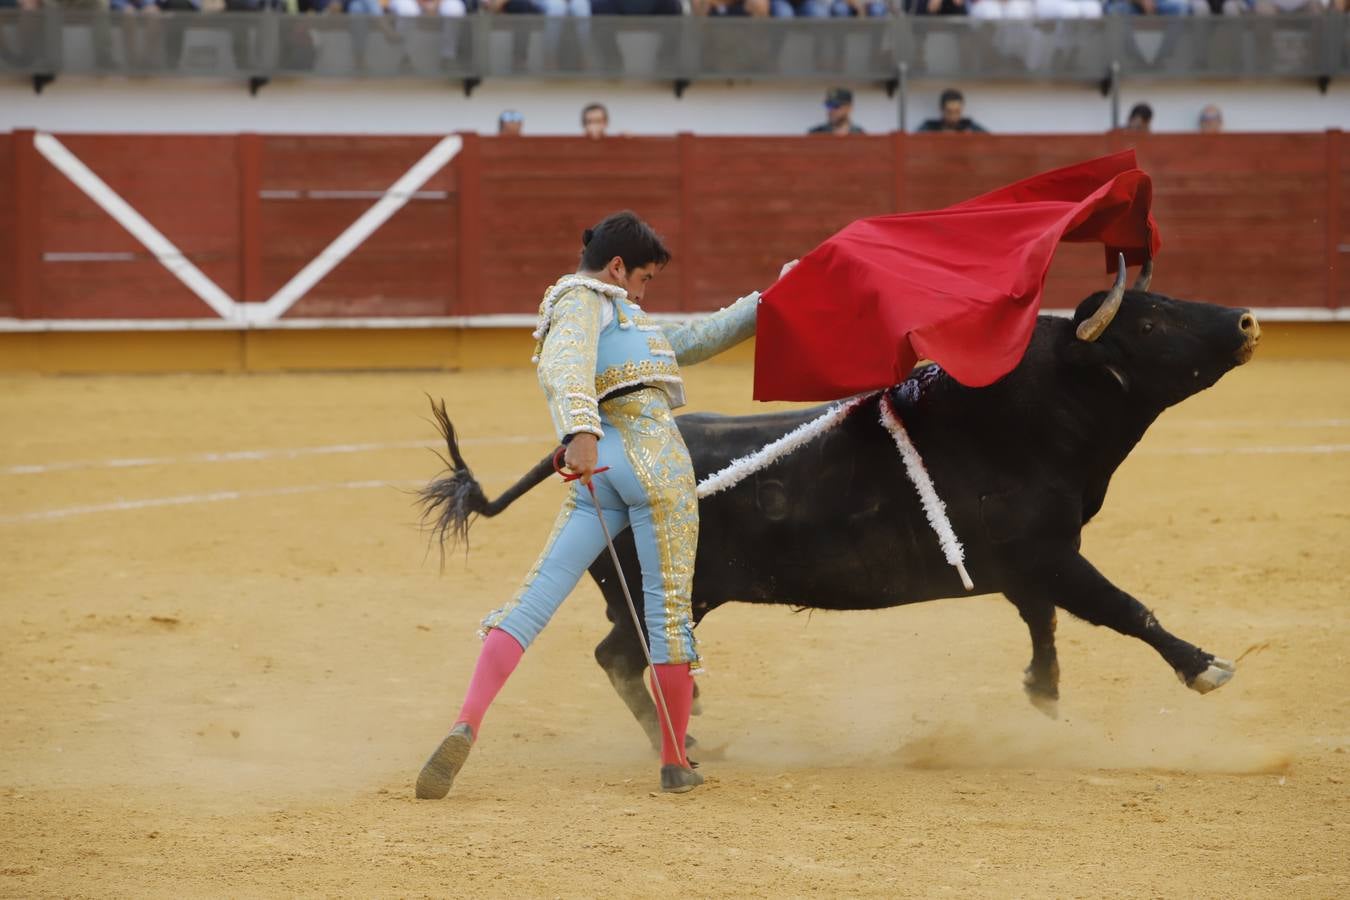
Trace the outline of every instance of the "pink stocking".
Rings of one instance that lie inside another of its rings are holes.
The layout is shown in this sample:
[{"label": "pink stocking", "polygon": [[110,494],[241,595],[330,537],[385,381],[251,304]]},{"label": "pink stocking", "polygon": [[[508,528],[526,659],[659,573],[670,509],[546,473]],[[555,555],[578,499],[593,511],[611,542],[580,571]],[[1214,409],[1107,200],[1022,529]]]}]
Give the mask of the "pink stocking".
[{"label": "pink stocking", "polygon": [[652,668],[654,682],[659,683],[668,709],[675,734],[673,740],[658,703],[657,714],[662,736],[662,748],[661,755],[663,765],[675,764],[688,767],[688,763],[684,753],[685,740],[693,699],[694,682],[688,663],[676,664],[655,664]]},{"label": "pink stocking", "polygon": [[492,628],[484,641],[468,690],[456,723],[468,723],[473,730],[474,739],[478,736],[482,719],[494,699],[523,656],[524,650],[515,638],[500,628]]}]

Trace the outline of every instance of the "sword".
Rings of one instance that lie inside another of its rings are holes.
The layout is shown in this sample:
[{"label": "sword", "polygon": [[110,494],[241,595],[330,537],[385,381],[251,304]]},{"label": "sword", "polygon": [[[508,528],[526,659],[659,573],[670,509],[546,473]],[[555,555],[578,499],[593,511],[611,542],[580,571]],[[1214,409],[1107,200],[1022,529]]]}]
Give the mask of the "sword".
[{"label": "sword", "polygon": [[[593,504],[632,620],[637,630],[644,657],[652,674],[651,681],[663,724],[685,768],[691,768],[685,750],[677,737],[660,682],[657,677],[648,647],[645,627],[638,613],[626,581],[616,549],[593,485],[587,481],[585,485]],[[563,462],[566,447],[558,447],[553,460],[555,470],[566,483],[580,480],[581,475],[564,471]],[[610,468],[606,466],[592,470],[592,475],[606,471]]]}]

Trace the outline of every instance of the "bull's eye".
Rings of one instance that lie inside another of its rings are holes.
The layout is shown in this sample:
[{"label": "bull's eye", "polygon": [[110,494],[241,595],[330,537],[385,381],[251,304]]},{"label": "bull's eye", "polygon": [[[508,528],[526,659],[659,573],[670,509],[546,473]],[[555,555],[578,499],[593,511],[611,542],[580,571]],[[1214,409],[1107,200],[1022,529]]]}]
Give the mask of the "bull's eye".
[{"label": "bull's eye", "polygon": [[1148,334],[1154,329],[1154,323],[1150,320],[1143,320],[1140,324],[1140,332],[1143,334]]}]

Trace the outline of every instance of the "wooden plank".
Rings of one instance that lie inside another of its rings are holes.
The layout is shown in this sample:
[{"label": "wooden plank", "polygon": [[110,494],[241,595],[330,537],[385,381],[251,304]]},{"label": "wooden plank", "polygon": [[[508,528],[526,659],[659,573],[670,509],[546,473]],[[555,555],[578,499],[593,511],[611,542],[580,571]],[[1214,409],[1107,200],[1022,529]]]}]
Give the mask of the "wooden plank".
[{"label": "wooden plank", "polygon": [[239,217],[238,252],[240,293],[236,300],[251,302],[266,301],[268,295],[263,293],[262,279],[262,207],[260,198],[263,142],[259,134],[245,133],[237,136],[238,193]]},{"label": "wooden plank", "polygon": [[[44,318],[213,318],[217,314],[158,262],[141,243],[58,170],[40,159],[33,147],[33,164],[28,184],[41,198],[31,217],[33,238],[42,237],[33,253],[39,261],[35,291]],[[234,290],[238,272],[233,256],[237,235],[235,191],[225,189],[223,197],[209,190],[198,191],[193,168],[228,168],[224,183],[228,185],[234,169],[232,137],[191,138],[121,135],[59,135],[63,144],[228,292]],[[50,259],[46,254],[112,254],[115,258],[75,260]],[[202,176],[208,184],[221,185],[218,175],[209,171]],[[201,161],[191,157],[194,149],[203,150]]]},{"label": "wooden plank", "polygon": [[487,311],[481,302],[482,268],[482,174],[481,141],[476,134],[465,133],[463,148],[454,162],[458,203],[457,215],[458,249],[458,288],[450,313],[460,315],[470,315]]},{"label": "wooden plank", "polygon": [[678,267],[678,309],[688,311],[696,308],[694,298],[694,274],[697,270],[698,258],[691,232],[695,209],[696,174],[694,168],[695,138],[693,134],[686,132],[678,135],[679,185],[679,207],[678,211],[679,231],[675,244],[678,256],[676,263]]},{"label": "wooden plank", "polygon": [[35,134],[33,130],[23,129],[12,132],[12,164],[11,169],[14,225],[12,266],[13,276],[13,313],[20,318],[41,318],[45,312],[40,288],[43,232],[42,214],[41,173],[44,165],[33,142]]},{"label": "wooden plank", "polygon": [[15,297],[19,252],[17,241],[17,219],[16,200],[18,177],[13,152],[14,136],[8,133],[0,133],[0,184],[5,185],[0,195],[0,317],[14,317],[16,313]]},{"label": "wooden plank", "polygon": [[[241,292],[238,236],[240,231],[237,147],[233,135],[165,135],[147,136],[104,134],[59,135],[66,147],[177,247],[193,263],[231,297],[238,297]],[[90,224],[122,230],[106,213],[96,207]],[[201,302],[174,278],[174,282],[197,303]],[[202,304],[206,316],[216,314]]]},{"label": "wooden plank", "polygon": [[[436,137],[305,135],[301,136],[269,135],[264,138],[264,165],[261,173],[262,189],[268,191],[310,191],[314,190],[385,191],[438,141]],[[447,167],[427,182],[423,190],[450,190],[452,179]]]},{"label": "wooden plank", "polygon": [[686,257],[697,254],[687,239],[688,227],[681,214],[680,146],[677,138],[640,138],[595,142],[571,138],[544,138],[519,141],[486,138],[482,139],[482,213],[479,222],[481,250],[477,257],[485,273],[480,312],[534,313],[545,289],[562,274],[577,267],[581,231],[617,210],[629,208],[641,215],[676,253],[644,300],[644,307],[656,311],[679,311],[683,304],[681,286],[691,267]]},{"label": "wooden plank", "polygon": [[893,212],[900,213],[907,211],[906,202],[906,176],[905,169],[906,133],[900,130],[893,132],[891,145],[892,151],[891,165],[893,200]]},{"label": "wooden plank", "polygon": [[1325,192],[1325,242],[1324,246],[1325,262],[1325,305],[1334,308],[1341,304],[1341,259],[1340,246],[1343,235],[1341,218],[1342,206],[1342,176],[1341,153],[1342,133],[1340,129],[1329,129],[1325,136],[1326,187]]}]

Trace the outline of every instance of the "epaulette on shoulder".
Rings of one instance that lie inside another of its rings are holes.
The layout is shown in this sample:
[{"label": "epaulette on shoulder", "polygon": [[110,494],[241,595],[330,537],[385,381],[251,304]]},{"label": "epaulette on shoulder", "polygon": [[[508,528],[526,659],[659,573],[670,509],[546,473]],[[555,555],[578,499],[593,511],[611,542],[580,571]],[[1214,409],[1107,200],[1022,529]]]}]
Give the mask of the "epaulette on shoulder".
[{"label": "epaulette on shoulder", "polygon": [[[627,297],[626,289],[590,277],[572,273],[561,278],[546,291],[539,309],[536,328],[532,335],[537,342],[531,362],[538,364],[544,341],[551,327],[553,314],[557,301],[570,290],[579,287],[592,291],[604,297],[623,299]],[[620,316],[620,327],[627,327],[626,319]]]}]

